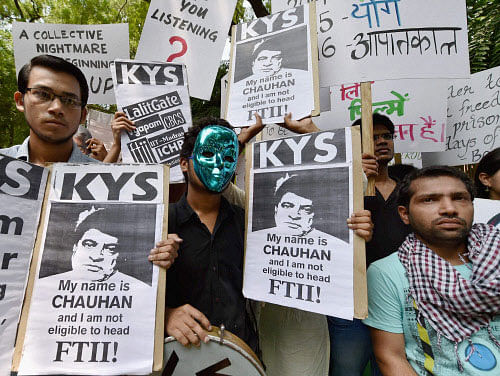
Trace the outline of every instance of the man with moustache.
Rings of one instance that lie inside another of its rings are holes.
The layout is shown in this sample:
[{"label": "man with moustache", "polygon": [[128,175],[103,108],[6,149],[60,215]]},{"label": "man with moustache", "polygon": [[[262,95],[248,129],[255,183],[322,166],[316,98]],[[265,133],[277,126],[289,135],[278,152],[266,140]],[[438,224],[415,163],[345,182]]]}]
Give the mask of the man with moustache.
[{"label": "man with moustache", "polygon": [[472,225],[474,189],[472,181],[461,171],[447,166],[433,166],[412,173],[404,179],[399,189],[398,210],[403,222],[411,226],[413,233],[409,234],[397,252],[373,263],[368,270],[369,317],[363,322],[370,327],[375,355],[383,375],[455,375],[459,371],[464,375],[491,375],[500,373],[500,342],[500,231],[492,226],[484,224]]}]

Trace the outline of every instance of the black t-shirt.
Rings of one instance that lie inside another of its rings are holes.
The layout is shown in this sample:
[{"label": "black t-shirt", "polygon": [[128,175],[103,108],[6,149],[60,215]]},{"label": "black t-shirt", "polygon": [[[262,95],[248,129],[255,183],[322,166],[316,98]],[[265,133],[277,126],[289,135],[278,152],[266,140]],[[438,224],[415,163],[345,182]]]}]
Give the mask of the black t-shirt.
[{"label": "black t-shirt", "polygon": [[387,256],[396,251],[411,231],[410,226],[404,224],[401,219],[398,213],[397,196],[398,187],[396,187],[385,202],[384,198],[376,188],[376,196],[365,196],[364,200],[365,208],[371,211],[372,220],[374,224],[373,237],[371,241],[366,244],[366,255],[367,267],[373,262]]},{"label": "black t-shirt", "polygon": [[183,240],[179,247],[178,257],[171,268],[167,272],[166,299],[166,306],[173,308],[186,304],[190,304],[204,314],[210,321],[212,325],[219,326],[224,323],[225,328],[245,341],[252,349],[256,348],[257,338],[246,309],[246,300],[242,294],[244,243],[244,226],[245,222],[243,209],[228,203],[222,196],[219,214],[212,235],[189,205],[185,195],[178,202],[169,206],[169,233],[177,233]]}]

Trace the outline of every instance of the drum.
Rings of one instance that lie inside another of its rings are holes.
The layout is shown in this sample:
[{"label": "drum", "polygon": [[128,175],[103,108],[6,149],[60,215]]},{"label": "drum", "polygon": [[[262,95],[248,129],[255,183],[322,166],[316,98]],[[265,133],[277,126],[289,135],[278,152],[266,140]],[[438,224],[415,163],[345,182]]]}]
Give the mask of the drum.
[{"label": "drum", "polygon": [[266,376],[262,366],[254,352],[250,349],[246,343],[232,333],[214,326],[208,336],[210,341],[206,344],[202,342],[200,347],[191,346],[186,347],[176,341],[174,337],[166,337],[164,347],[164,368],[161,376],[209,376],[214,375],[243,376]]}]

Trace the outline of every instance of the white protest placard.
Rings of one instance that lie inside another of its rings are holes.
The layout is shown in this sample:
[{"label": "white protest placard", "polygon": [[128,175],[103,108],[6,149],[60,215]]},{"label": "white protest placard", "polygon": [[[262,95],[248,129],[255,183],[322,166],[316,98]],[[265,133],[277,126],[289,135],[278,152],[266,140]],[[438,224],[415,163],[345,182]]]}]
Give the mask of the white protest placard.
[{"label": "white protest placard", "polygon": [[353,177],[351,141],[351,128],[343,130],[329,131],[260,142],[252,144],[253,157],[247,165],[249,169],[247,223],[243,293],[248,298],[352,320],[354,311],[353,288],[353,233],[346,227],[345,220],[353,209]]},{"label": "white protest placard", "polygon": [[152,0],[150,4],[136,54],[136,59],[157,61],[182,63],[186,65],[189,79],[190,95],[194,97],[206,100],[210,99],[234,11],[237,0],[221,0],[199,1],[175,0]]},{"label": "white protest placard", "polygon": [[333,43],[336,48],[335,56],[332,60],[331,70],[334,77],[334,84],[339,85],[345,82],[357,82],[409,78],[468,78],[470,74],[465,0],[368,0],[364,1],[342,0],[329,1],[329,6],[333,8],[335,37]]},{"label": "white protest placard", "polygon": [[473,202],[474,204],[474,223],[486,223],[496,227],[500,229],[500,200],[495,200],[475,198]]},{"label": "white protest placard", "polygon": [[184,180],[179,164],[179,155],[183,143],[184,133],[192,124],[189,93],[188,94],[186,69],[183,64],[173,63],[157,63],[132,60],[116,60],[112,70],[117,104],[119,109],[125,113],[130,120],[134,121],[136,128],[133,132],[122,132],[122,154],[124,162],[155,163],[168,163],[171,168],[170,176],[171,182],[180,182]]},{"label": "white protest placard", "polygon": [[106,113],[93,109],[88,109],[87,118],[87,128],[90,132],[92,136],[102,141],[108,151],[114,143],[114,139],[111,126],[111,123],[114,117],[113,114]]},{"label": "white protest placard", "polygon": [[291,8],[315,2],[316,6],[318,43],[318,51],[319,83],[321,87],[327,87],[332,86],[335,82],[335,73],[332,67],[336,52],[336,40],[334,24],[334,0],[272,0],[272,12],[275,13]]},{"label": "white protest placard", "polygon": [[100,104],[114,104],[113,85],[110,70],[111,63],[118,58],[129,59],[129,41],[128,24],[111,24],[89,25],[58,24],[13,22],[12,30],[16,70],[17,74],[24,64],[28,63],[33,57],[44,54],[54,55],[63,58],[80,68],[86,77],[89,87],[89,103]]},{"label": "white protest placard", "polygon": [[161,165],[77,164],[56,164],[52,167],[51,188],[46,205],[40,247],[36,250],[38,259],[24,342],[19,344],[23,349],[18,375],[49,374],[103,375],[148,374],[152,372],[155,335],[158,270],[147,258],[149,252],[161,238],[163,221],[163,189],[168,190],[168,184],[164,187],[164,174],[168,174],[168,168]]},{"label": "white protest placard", "polygon": [[402,153],[401,154],[401,164],[404,164],[411,165],[417,168],[422,168],[422,154],[419,152],[404,152]]},{"label": "white protest placard", "polygon": [[[373,112],[388,116],[393,122],[395,126],[395,152],[426,151],[440,151],[445,149],[446,125],[446,93],[448,81],[436,79],[432,80],[419,80],[405,79],[399,80],[376,81],[372,83],[372,100]],[[331,117],[335,120],[330,123],[331,129],[349,126],[356,120],[361,118],[361,91],[359,83],[331,87],[332,102]]]},{"label": "white protest placard", "polygon": [[474,74],[469,79],[463,80],[455,80],[449,83],[448,92],[448,113],[446,147],[445,151],[438,153],[423,153],[422,157],[424,166],[436,164],[453,165],[458,165],[478,163],[484,154],[500,146],[500,66]]},{"label": "white protest placard", "polygon": [[319,113],[319,93],[316,49],[312,47],[316,39],[315,32],[315,24],[314,7],[302,6],[280,12],[245,23],[233,26],[228,99],[225,118],[234,126],[246,126],[255,123],[254,113],[258,112],[265,124],[282,122],[285,114],[292,111],[294,119],[299,119],[309,115]]},{"label": "white protest placard", "polygon": [[0,376],[7,376],[11,374],[11,366],[15,340],[33,248],[47,179],[47,170],[38,166],[0,154],[0,295]]}]

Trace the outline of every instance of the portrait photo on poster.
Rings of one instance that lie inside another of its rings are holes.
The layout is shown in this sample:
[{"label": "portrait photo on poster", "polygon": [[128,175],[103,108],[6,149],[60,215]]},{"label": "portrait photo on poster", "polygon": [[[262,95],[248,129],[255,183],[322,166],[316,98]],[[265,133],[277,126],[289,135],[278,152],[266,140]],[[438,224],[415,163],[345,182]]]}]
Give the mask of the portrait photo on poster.
[{"label": "portrait photo on poster", "polygon": [[349,167],[336,167],[334,168],[308,169],[266,172],[256,172],[253,176],[254,183],[252,215],[252,232],[268,229],[273,229],[275,232],[300,236],[320,236],[326,233],[349,244],[349,232],[345,222],[349,215]]},{"label": "portrait photo on poster", "polygon": [[241,42],[236,45],[236,56],[234,78],[235,83],[252,76],[270,77],[270,80],[283,78],[285,73],[297,70],[308,71],[308,56],[307,26],[304,25],[283,33],[267,36],[247,42]]},{"label": "portrait photo on poster", "polygon": [[101,282],[117,280],[139,280],[150,286],[152,285],[153,272],[152,265],[146,257],[154,246],[155,242],[156,204],[105,204],[69,203],[51,202],[50,211],[39,274],[39,278],[51,277]]}]

